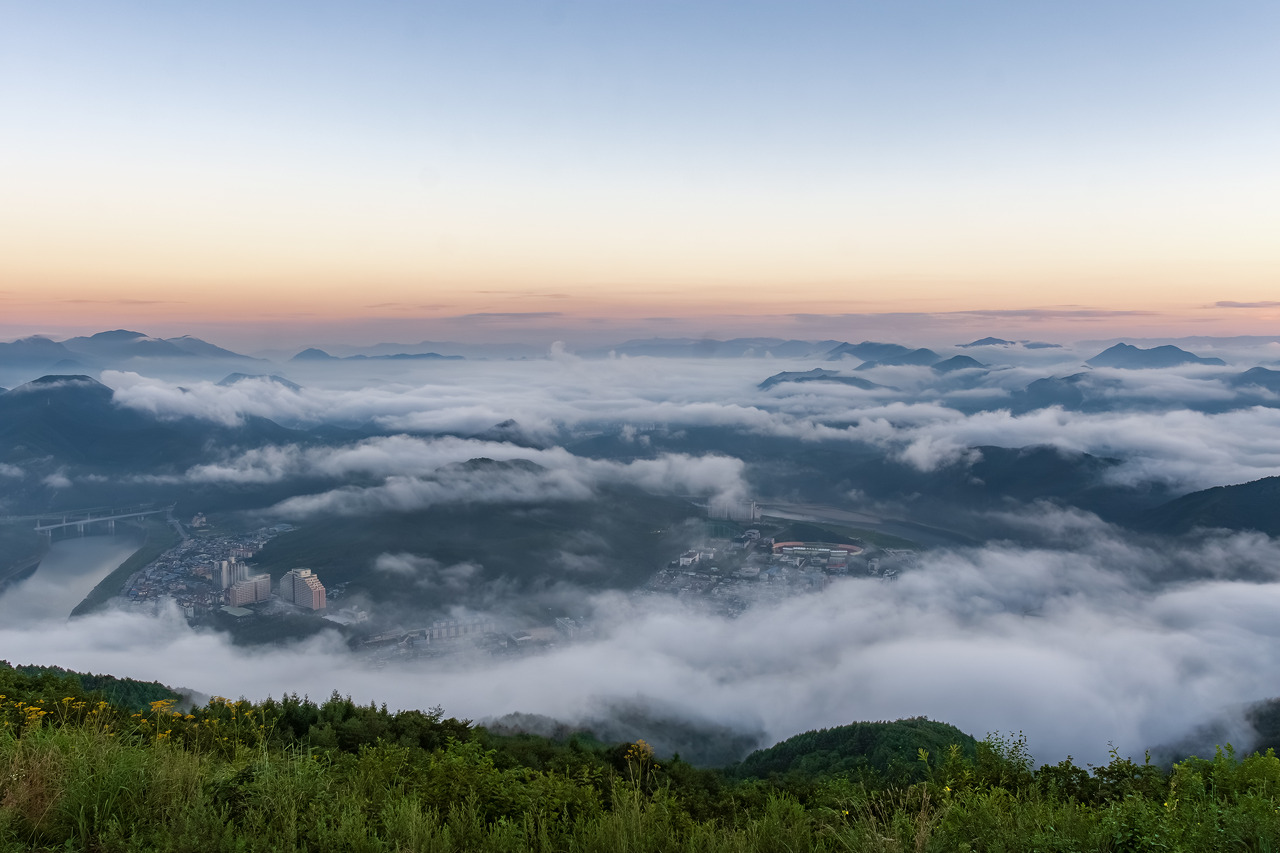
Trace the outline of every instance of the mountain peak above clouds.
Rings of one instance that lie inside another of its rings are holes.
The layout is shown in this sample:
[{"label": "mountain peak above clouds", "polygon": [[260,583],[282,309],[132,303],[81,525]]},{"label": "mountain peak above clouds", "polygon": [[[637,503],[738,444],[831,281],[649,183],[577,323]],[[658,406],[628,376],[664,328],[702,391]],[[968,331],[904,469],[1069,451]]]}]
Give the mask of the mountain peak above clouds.
[{"label": "mountain peak above clouds", "polygon": [[971,342],[966,344],[959,344],[959,348],[968,348],[992,346],[999,346],[1003,347],[1012,346],[1016,346],[1019,342],[989,336]]},{"label": "mountain peak above clouds", "polygon": [[958,355],[935,363],[931,366],[934,371],[941,373],[948,373],[960,370],[973,369],[986,369],[987,365],[982,363],[971,357],[966,355]]},{"label": "mountain peak above clouds", "polygon": [[1221,359],[1212,357],[1201,357],[1172,345],[1167,345],[1144,349],[1123,343],[1118,343],[1085,362],[1093,367],[1111,367],[1127,369],[1151,369],[1177,366],[1185,364],[1195,364],[1225,366],[1225,362]]},{"label": "mountain peak above clouds", "polygon": [[897,390],[857,377],[839,375],[838,371],[815,368],[808,371],[786,371],[775,374],[762,381],[757,387],[761,390],[767,390],[781,383],[788,382],[802,383],[811,382],[823,382],[843,384],[866,390],[884,389],[889,390]]},{"label": "mountain peak above clouds", "polygon": [[848,355],[864,361],[872,361],[881,362],[911,352],[911,348],[899,344],[869,341],[864,341],[857,344],[845,342],[834,347],[826,353],[826,360],[833,361],[839,360]]},{"label": "mountain peak above clouds", "polygon": [[920,348],[891,355],[878,359],[869,360],[858,366],[855,370],[868,370],[876,367],[887,366],[922,366],[927,367],[938,363],[942,360],[939,354],[929,348]]},{"label": "mountain peak above clouds", "polygon": [[190,335],[184,335],[179,337],[164,339],[168,343],[189,354],[203,358],[249,360],[259,360],[224,348]]},{"label": "mountain peak above clouds", "polygon": [[75,354],[62,344],[44,336],[32,336],[5,343],[0,343],[0,365],[15,367],[49,367],[58,362],[74,358]]},{"label": "mountain peak above clouds", "polygon": [[1236,388],[1258,387],[1276,393],[1280,393],[1280,371],[1270,369],[1263,367],[1254,367],[1228,379],[1226,383]]},{"label": "mountain peak above clouds", "polygon": [[289,361],[323,361],[338,360],[336,357],[323,350],[312,347],[303,350],[292,357]]},{"label": "mountain peak above clouds", "polygon": [[85,339],[102,342],[113,342],[126,341],[150,337],[143,333],[135,331],[122,329],[103,331],[89,336]]},{"label": "mountain peak above clouds", "polygon": [[150,337],[139,332],[121,329],[72,338],[62,341],[63,345],[74,352],[100,359],[170,357],[189,358],[193,354],[162,338]]},{"label": "mountain peak above clouds", "polygon": [[49,374],[30,381],[13,389],[13,393],[21,393],[43,391],[69,387],[73,388],[102,389],[109,393],[111,389],[89,376],[76,374]]},{"label": "mountain peak above clouds", "polygon": [[302,387],[296,383],[277,375],[247,374],[237,372],[230,374],[216,384],[222,387],[229,387],[239,383],[255,380],[259,380],[278,385],[293,391],[301,391]]}]

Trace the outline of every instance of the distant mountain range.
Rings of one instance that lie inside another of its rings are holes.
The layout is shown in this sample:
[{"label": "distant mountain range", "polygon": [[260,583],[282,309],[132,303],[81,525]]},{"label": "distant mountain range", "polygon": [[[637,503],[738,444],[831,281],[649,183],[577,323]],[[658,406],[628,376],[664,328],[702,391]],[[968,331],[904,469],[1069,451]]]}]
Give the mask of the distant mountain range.
[{"label": "distant mountain range", "polygon": [[676,338],[657,338],[627,341],[617,345],[585,350],[579,354],[585,357],[602,357],[616,355],[674,358],[804,358],[817,356],[828,352],[841,343],[835,340],[813,341],[761,337],[757,338],[739,338],[723,341],[711,339]]},{"label": "distant mountain range", "polygon": [[383,355],[367,355],[361,354],[346,356],[334,356],[323,350],[316,348],[308,348],[294,356],[289,361],[300,362],[333,361],[401,361],[424,360],[463,360],[464,356],[454,355],[443,355],[434,352],[420,353],[399,353]]},{"label": "distant mountain range", "polygon": [[[1050,500],[1095,511],[1110,519],[1164,532],[1184,532],[1199,526],[1254,529],[1280,536],[1280,477],[1200,492],[1169,501],[1171,495],[1158,489],[1135,490],[1108,485],[1106,476],[1120,461],[1040,447],[1007,448],[988,446],[973,448],[974,458],[925,472],[885,456],[881,449],[843,441],[827,443],[757,435],[713,427],[690,427],[646,436],[642,454],[719,452],[746,461],[752,480],[775,493],[803,495],[810,501],[837,500],[855,486],[873,500],[914,501],[921,506],[979,508],[1014,501]],[[264,418],[248,417],[233,425],[196,418],[164,418],[116,404],[111,389],[84,374],[48,375],[0,394],[0,463],[21,468],[24,478],[5,484],[12,497],[21,488],[48,498],[64,469],[76,475],[77,505],[100,498],[103,503],[118,499],[107,493],[157,473],[178,474],[232,448],[353,441],[368,433],[325,427],[308,430],[291,429]],[[1037,381],[1027,387],[1025,405],[1087,405],[1090,373]],[[564,446],[576,455],[598,458],[635,458],[641,447],[611,433],[569,440]],[[762,390],[788,383],[834,383],[870,390],[886,389],[865,379],[822,368],[774,374],[760,383]],[[1280,371],[1238,373],[1233,380],[1253,388],[1276,383]],[[521,444],[519,425],[512,421],[494,426],[484,437]],[[231,373],[222,385],[264,380],[297,391],[298,386],[280,377]],[[262,506],[288,496],[297,484],[282,483],[253,501]],[[136,490],[153,492],[155,485],[139,485]],[[87,474],[109,475],[99,482]]]},{"label": "distant mountain range", "polygon": [[60,342],[39,335],[0,344],[0,367],[66,372],[72,370],[99,369],[138,360],[182,360],[201,359],[254,363],[262,360],[228,350],[192,336],[163,339],[128,330],[112,330],[88,336],[73,337]]},{"label": "distant mountain range", "polygon": [[[660,338],[630,340],[616,345],[582,350],[582,357],[639,356],[666,358],[819,358],[833,362],[853,358],[860,362],[857,370],[883,366],[932,366],[943,372],[987,366],[966,356],[948,358],[927,347],[916,348],[893,342],[864,341],[860,343],[825,340],[812,341],[766,337],[728,339]],[[41,335],[0,343],[0,367],[68,373],[138,362],[173,360],[178,363],[199,359],[263,364],[267,361],[227,349],[190,335],[168,338],[153,337],[138,331],[119,329],[59,341]],[[366,347],[336,346],[328,348],[308,347],[290,357],[285,352],[273,357],[288,361],[373,360],[395,361],[489,357],[525,358],[545,355],[545,350],[530,346],[444,343],[425,341],[419,344],[382,344]],[[1216,357],[1202,357],[1169,344],[1145,349],[1124,342],[1114,344],[1087,361],[1089,366],[1140,369],[1196,364],[1223,366],[1226,362]],[[1059,344],[985,337],[957,347],[993,350],[1018,348],[1027,350],[1061,348]]]}]

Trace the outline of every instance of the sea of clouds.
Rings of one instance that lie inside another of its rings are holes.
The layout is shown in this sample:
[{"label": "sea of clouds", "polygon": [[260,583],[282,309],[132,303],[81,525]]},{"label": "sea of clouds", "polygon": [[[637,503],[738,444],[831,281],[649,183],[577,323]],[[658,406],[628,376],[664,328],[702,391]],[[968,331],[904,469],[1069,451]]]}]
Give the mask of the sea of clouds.
[{"label": "sea of clouds", "polygon": [[[856,578],[837,581],[826,591],[754,606],[733,620],[671,600],[607,593],[582,597],[596,636],[525,657],[478,660],[470,657],[375,670],[330,634],[282,648],[238,648],[213,633],[193,632],[176,613],[109,612],[69,622],[44,618],[0,625],[4,658],[163,681],[213,694],[259,698],[291,691],[324,698],[333,690],[403,708],[442,704],[448,714],[482,719],[522,711],[574,722],[618,702],[639,702],[747,732],[764,744],[810,728],[925,714],[975,733],[1024,730],[1038,759],[1104,760],[1110,744],[1126,755],[1172,742],[1211,722],[1240,741],[1249,739],[1242,704],[1280,693],[1280,544],[1262,534],[1217,532],[1173,540],[1136,535],[1077,510],[1039,504],[1004,509],[1000,523],[1020,535],[969,547],[932,549],[894,582]],[[317,477],[333,482],[283,500],[274,512],[297,522],[325,513],[365,514],[428,507],[451,501],[532,503],[559,498],[585,499],[603,485],[623,483],[657,493],[736,499],[749,496],[743,461],[714,450],[642,453],[647,434],[714,426],[742,434],[869,445],[924,472],[965,459],[975,445],[1045,445],[1122,460],[1107,476],[1122,484],[1160,483],[1184,492],[1280,474],[1280,414],[1262,388],[1242,392],[1231,377],[1276,357],[1270,349],[1233,354],[1232,364],[1148,370],[1088,369],[1081,364],[1093,351],[1011,349],[976,354],[992,369],[941,375],[925,367],[887,367],[855,372],[853,363],[760,359],[577,358],[557,348],[544,360],[280,366],[297,390],[261,378],[225,385],[105,370],[117,404],[164,418],[196,417],[231,426],[257,415],[291,426],[370,425],[387,434],[321,446],[289,443],[233,449],[180,473],[137,475],[167,482],[262,484]],[[1036,379],[1085,372],[1094,397],[1086,411],[1057,406],[1019,412],[1015,395]],[[464,586],[475,572],[391,548],[368,569]],[[886,386],[869,390],[831,383],[782,383],[763,391],[757,385],[773,372],[837,369]],[[564,439],[597,434],[636,444],[635,459],[600,459],[568,452]],[[479,457],[534,465],[475,472],[460,464]],[[491,433],[511,420],[519,441]]]}]

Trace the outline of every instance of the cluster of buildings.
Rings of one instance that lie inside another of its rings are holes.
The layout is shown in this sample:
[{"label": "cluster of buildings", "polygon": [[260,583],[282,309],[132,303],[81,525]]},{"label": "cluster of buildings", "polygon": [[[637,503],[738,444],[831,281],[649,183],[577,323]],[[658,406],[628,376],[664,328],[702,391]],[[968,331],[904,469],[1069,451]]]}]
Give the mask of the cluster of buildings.
[{"label": "cluster of buildings", "polygon": [[914,558],[913,552],[871,548],[867,545],[775,540],[761,536],[759,529],[751,529],[723,543],[723,547],[703,546],[684,552],[653,576],[637,594],[644,595],[663,594],[696,601],[715,611],[735,616],[756,602],[781,599],[792,595],[825,590],[837,576],[866,574],[893,580],[898,566]]},{"label": "cluster of buildings", "polygon": [[[253,614],[246,606],[278,600],[312,611],[324,611],[327,605],[325,586],[309,568],[296,568],[286,573],[274,588],[269,574],[256,572],[248,561],[274,536],[283,531],[275,526],[240,535],[211,534],[207,531],[196,537],[187,537],[131,577],[121,596],[134,605],[154,603],[166,598],[173,598],[188,618],[198,618],[219,609],[239,617]],[[207,520],[199,513],[192,521],[192,528],[207,528]]]},{"label": "cluster of buildings", "polygon": [[375,667],[381,667],[391,662],[467,654],[485,657],[515,656],[533,654],[564,643],[582,640],[594,636],[592,626],[570,616],[556,618],[553,625],[530,626],[513,630],[510,625],[504,626],[489,616],[476,616],[468,619],[439,620],[426,627],[388,631],[366,637],[360,644],[360,650],[371,658]]},{"label": "cluster of buildings", "polygon": [[[212,575],[216,585],[222,589],[225,611],[237,617],[248,615],[252,612],[245,609],[246,605],[269,601],[272,597],[272,582],[269,574],[263,573],[252,574],[248,564],[240,561],[243,556],[253,555],[232,554],[231,559],[220,561]],[[327,604],[325,587],[310,568],[295,568],[284,574],[276,588],[276,595],[281,600],[310,611],[325,611]]]},{"label": "cluster of buildings", "polygon": [[366,637],[361,643],[361,649],[381,659],[430,657],[456,653],[465,649],[478,649],[492,652],[515,642],[514,636],[501,633],[495,620],[487,616],[480,616],[468,619],[438,620],[425,627],[390,631]]}]

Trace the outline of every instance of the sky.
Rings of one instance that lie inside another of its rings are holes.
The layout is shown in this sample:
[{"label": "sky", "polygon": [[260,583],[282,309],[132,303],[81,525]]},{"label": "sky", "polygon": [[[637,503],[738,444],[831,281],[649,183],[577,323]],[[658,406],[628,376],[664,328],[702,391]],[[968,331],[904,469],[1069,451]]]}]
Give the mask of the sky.
[{"label": "sky", "polygon": [[226,343],[450,339],[603,341],[622,337],[765,334],[797,338],[911,336],[924,343],[971,332],[1067,339],[1125,334],[1274,334],[1280,304],[1280,6],[1269,2],[746,2],[241,3],[74,2],[0,3],[0,338],[128,327],[159,335],[201,334]]}]

